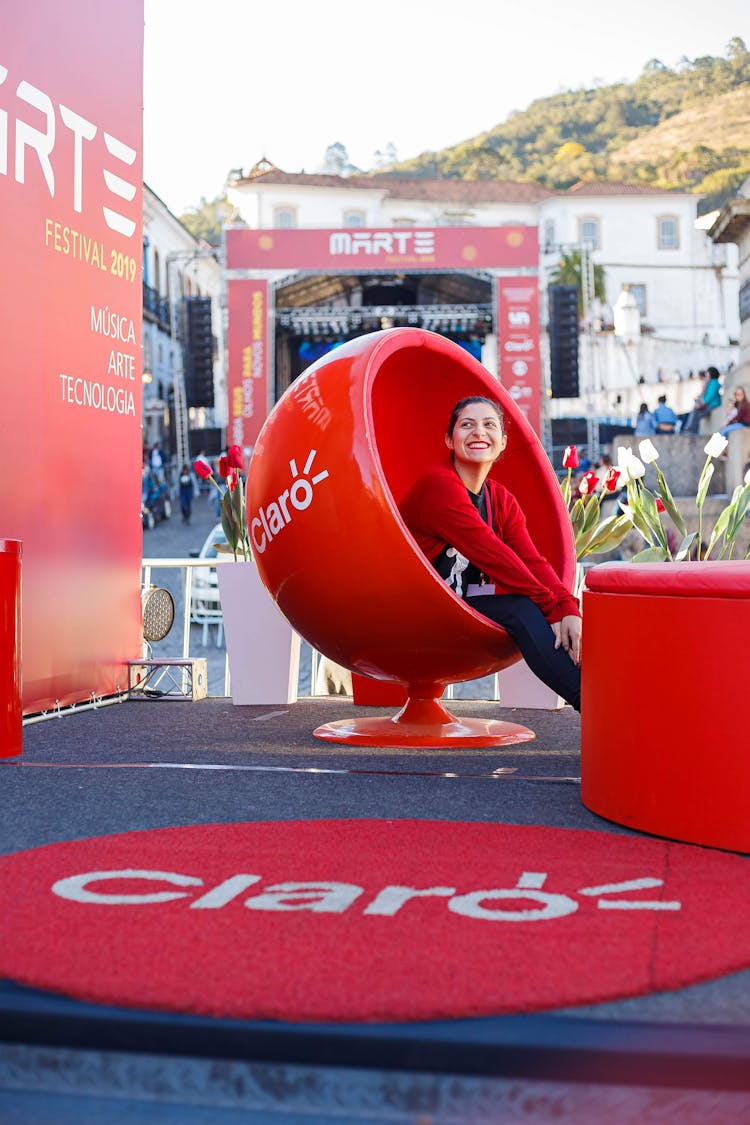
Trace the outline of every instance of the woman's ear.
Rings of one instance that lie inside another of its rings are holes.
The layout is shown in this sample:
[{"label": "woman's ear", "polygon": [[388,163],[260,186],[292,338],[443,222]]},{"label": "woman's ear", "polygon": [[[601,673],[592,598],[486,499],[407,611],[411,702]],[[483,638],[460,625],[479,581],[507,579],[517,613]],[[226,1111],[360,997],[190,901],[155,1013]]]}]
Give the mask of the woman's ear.
[{"label": "woman's ear", "polygon": [[453,450],[454,446],[453,439],[451,434],[445,433],[445,444],[449,450]]}]

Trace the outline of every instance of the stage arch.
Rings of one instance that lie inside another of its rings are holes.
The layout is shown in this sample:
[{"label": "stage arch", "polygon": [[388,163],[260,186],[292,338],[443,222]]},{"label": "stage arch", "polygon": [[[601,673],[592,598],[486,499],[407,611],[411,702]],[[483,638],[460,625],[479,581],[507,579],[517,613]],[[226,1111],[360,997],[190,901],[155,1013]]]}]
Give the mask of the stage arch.
[{"label": "stage arch", "polygon": [[[542,396],[539,346],[538,229],[532,226],[359,229],[251,229],[239,224],[225,228],[225,258],[227,274],[228,444],[238,444],[249,457],[261,427],[273,403],[310,364],[337,345],[365,333],[391,327],[421,327],[453,339],[486,365],[502,382],[537,433],[541,433]],[[494,349],[486,343],[494,337]]]}]

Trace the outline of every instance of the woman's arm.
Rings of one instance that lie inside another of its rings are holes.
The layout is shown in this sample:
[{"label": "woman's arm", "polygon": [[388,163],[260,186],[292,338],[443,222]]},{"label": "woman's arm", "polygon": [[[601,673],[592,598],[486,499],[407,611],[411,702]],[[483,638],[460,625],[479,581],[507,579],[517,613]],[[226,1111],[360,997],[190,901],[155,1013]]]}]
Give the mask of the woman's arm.
[{"label": "woman's arm", "polygon": [[[523,594],[535,602],[549,620],[559,620],[565,615],[565,606],[561,605],[560,589],[564,589],[550,566],[536,573],[517,552],[504,534],[502,538],[484,522],[468,497],[464,484],[452,470],[446,474],[438,470],[422,482],[416,504],[414,499],[403,508],[404,519],[413,531],[417,528],[455,548],[479,568],[498,588],[498,593]],[[491,502],[494,517],[500,496],[492,489]],[[534,556],[534,563],[542,559],[531,545],[530,555]],[[571,612],[577,612],[577,602],[571,597]],[[552,590],[546,578],[551,578],[555,584]],[[505,496],[511,495],[503,490]]]},{"label": "woman's arm", "polygon": [[580,616],[580,610],[577,599],[565,586],[547,559],[540,553],[529,534],[524,514],[516,498],[505,489],[501,514],[503,539],[526,565],[539,581],[545,585],[555,596],[560,612],[556,619],[569,615]]}]

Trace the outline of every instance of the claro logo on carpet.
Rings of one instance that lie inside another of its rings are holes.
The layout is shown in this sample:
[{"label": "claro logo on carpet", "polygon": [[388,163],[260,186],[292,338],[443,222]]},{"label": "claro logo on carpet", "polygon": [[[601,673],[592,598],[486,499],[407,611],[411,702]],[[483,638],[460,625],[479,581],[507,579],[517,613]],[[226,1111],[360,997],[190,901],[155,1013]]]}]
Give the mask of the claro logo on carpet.
[{"label": "claro logo on carpet", "polygon": [[54,843],[0,857],[0,978],[93,1002],[233,1018],[303,1021],[412,1021],[559,1009],[683,987],[750,967],[750,919],[748,858],[665,841],[595,831],[461,821],[323,818],[172,826]]},{"label": "claro logo on carpet", "polygon": [[[456,887],[434,886],[420,888],[401,885],[387,885],[368,901],[361,911],[366,916],[395,917],[411,899],[446,899],[448,911],[474,919],[511,922],[538,921],[560,918],[578,911],[579,904],[571,894],[543,890],[549,874],[542,872],[522,872],[514,887],[482,889],[459,894]],[[197,876],[154,870],[125,869],[90,872],[69,876],[56,881],[51,888],[54,894],[77,903],[110,906],[141,906],[147,904],[162,904],[191,897],[195,892],[188,890],[152,890],[120,892],[95,888],[97,884],[116,880],[141,881],[183,888],[202,888],[205,882]],[[365,888],[351,883],[317,880],[312,882],[287,882],[275,883],[244,899],[244,906],[251,910],[280,912],[306,910],[315,913],[342,914],[365,895]],[[662,887],[664,880],[648,876],[607,884],[578,888],[575,894],[596,898],[596,906],[603,910],[625,910],[676,911],[682,907],[679,901],[609,897]],[[239,873],[230,876],[193,899],[188,908],[198,910],[217,910],[240,898],[249,887],[262,881],[262,875]]]}]

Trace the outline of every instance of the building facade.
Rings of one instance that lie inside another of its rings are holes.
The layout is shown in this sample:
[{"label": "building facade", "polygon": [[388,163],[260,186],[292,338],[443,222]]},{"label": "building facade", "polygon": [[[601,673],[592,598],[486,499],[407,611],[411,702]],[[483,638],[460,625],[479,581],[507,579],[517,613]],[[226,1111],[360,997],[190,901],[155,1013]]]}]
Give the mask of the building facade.
[{"label": "building facade", "polygon": [[[368,232],[400,228],[535,226],[538,231],[543,366],[549,370],[546,331],[548,320],[547,291],[566,255],[583,252],[585,261],[604,270],[605,298],[590,305],[580,327],[580,388],[577,398],[547,400],[548,417],[592,416],[627,422],[643,398],[656,398],[656,384],[667,383],[673,406],[681,413],[691,407],[698,371],[711,364],[728,373],[737,361],[740,326],[738,304],[738,257],[736,247],[713,240],[706,232],[711,220],[697,217],[698,195],[665,191],[641,184],[581,183],[567,191],[550,191],[534,183],[411,179],[377,174],[345,176],[285,173],[263,160],[245,175],[236,172],[228,183],[228,196],[240,221],[253,229],[363,229],[363,247]],[[326,277],[303,270],[273,275],[276,297],[274,313],[281,337],[292,321],[304,322],[305,309],[322,342],[335,331],[335,320],[326,328],[326,315],[356,309],[359,316],[374,307],[385,313],[379,321],[365,318],[361,332],[395,323],[416,323],[461,340],[457,318],[429,319],[430,305],[449,312],[466,305],[489,313],[479,340],[481,361],[497,375],[499,347],[494,312],[497,306],[492,276],[470,267],[454,272],[398,269],[391,277],[368,275],[366,252],[358,256],[350,277]],[[615,308],[624,290],[638,306],[640,331],[625,342],[615,329]],[[293,353],[276,343],[276,396],[305,368]],[[407,318],[410,305],[417,317]]]},{"label": "building facade", "polygon": [[740,322],[739,359],[734,383],[750,388],[750,176],[741,186],[737,194],[715,217],[709,229],[709,234],[714,243],[721,247],[736,246],[738,254],[738,314]]},{"label": "building facade", "polygon": [[158,442],[173,460],[189,461],[199,449],[215,443],[217,453],[222,443],[221,434],[226,424],[226,400],[224,346],[221,305],[221,269],[218,252],[195,238],[146,184],[143,190],[143,335],[142,339],[143,419],[143,445],[148,449]]}]

